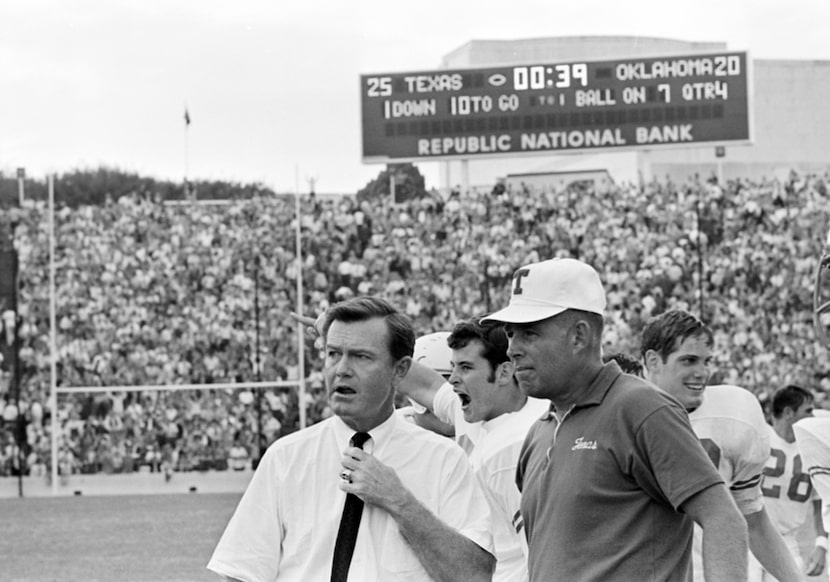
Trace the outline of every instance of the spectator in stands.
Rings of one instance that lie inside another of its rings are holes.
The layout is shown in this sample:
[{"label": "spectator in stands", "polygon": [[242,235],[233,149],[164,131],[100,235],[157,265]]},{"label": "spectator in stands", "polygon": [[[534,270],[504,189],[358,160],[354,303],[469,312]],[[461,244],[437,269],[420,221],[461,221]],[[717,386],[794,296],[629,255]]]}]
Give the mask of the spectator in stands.
[{"label": "spectator in stands", "polygon": [[[457,192],[447,201],[439,196],[394,207],[384,200],[377,204],[319,198],[303,201],[303,300],[308,312],[324,312],[341,286],[337,270],[342,260],[359,269],[351,292],[382,294],[413,315],[418,335],[449,327],[466,314],[491,310],[516,267],[544,257],[569,256],[589,260],[607,276],[609,308],[604,345],[636,354],[643,323],[652,313],[671,308],[703,310],[715,333],[718,374],[722,381],[740,384],[758,392],[771,385],[817,384],[817,403],[830,388],[830,354],[814,341],[811,310],[812,276],[826,235],[827,174],[757,181],[737,179],[716,188],[708,184],[624,184],[604,190],[509,188],[494,196],[488,191]],[[234,200],[228,206],[165,206],[153,198],[134,193],[101,206],[59,207],[56,214],[59,384],[65,386],[213,383],[256,380],[249,352],[255,338],[254,291],[258,289],[263,381],[296,376],[297,349],[288,314],[296,305],[293,196]],[[43,201],[29,199],[19,211],[15,240],[20,259],[20,331],[23,404],[49,402],[49,311],[47,207]],[[153,409],[185,411],[195,402],[215,412],[231,411],[220,441],[231,444],[233,431],[245,425],[257,435],[255,404],[231,404],[234,391],[216,391],[209,403],[190,390],[148,397],[127,392],[119,410],[112,395],[109,403],[131,437],[157,429]],[[81,408],[82,395],[60,396],[57,415],[64,435],[79,423],[98,426],[107,416]],[[192,415],[176,416],[181,432],[173,449],[183,450],[193,426]],[[297,407],[281,418],[281,435],[297,430]],[[308,403],[309,423],[328,415],[324,401]],[[79,467],[86,450],[80,446],[82,430],[69,437]],[[29,422],[42,433],[53,415],[46,405],[41,415]],[[699,199],[704,210],[698,225],[696,207]]]}]

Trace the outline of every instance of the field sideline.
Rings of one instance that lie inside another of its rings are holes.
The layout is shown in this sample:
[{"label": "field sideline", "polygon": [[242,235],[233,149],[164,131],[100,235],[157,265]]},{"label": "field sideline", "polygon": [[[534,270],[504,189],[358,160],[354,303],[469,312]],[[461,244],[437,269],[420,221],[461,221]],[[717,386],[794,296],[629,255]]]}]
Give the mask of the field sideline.
[{"label": "field sideline", "polygon": [[[177,474],[171,484],[159,485],[158,476],[152,476],[156,486],[138,494],[117,494],[115,486],[122,491],[123,482],[109,478],[96,480],[73,480],[56,496],[47,496],[48,487],[35,491],[30,482],[28,490],[36,495],[22,498],[0,496],[0,521],[3,533],[0,537],[0,580],[16,582],[71,582],[83,580],[93,582],[215,582],[222,580],[204,567],[241,495],[241,490],[215,492],[210,489],[230,484],[216,482],[215,475],[205,475],[200,481],[195,474],[187,480]],[[802,527],[798,535],[804,557],[812,550],[815,533],[812,527]],[[198,493],[178,492],[177,489],[186,491],[198,483]],[[819,582],[829,580],[826,572],[823,576],[810,579]],[[84,492],[74,496],[75,487]],[[97,489],[106,490],[105,494],[94,493]],[[12,483],[6,483],[8,495]]]},{"label": "field sideline", "polygon": [[205,569],[209,557],[240,497],[240,493],[193,493],[183,494],[73,496],[0,499],[3,533],[0,539],[2,580],[26,582],[80,581],[167,582],[216,582],[219,577]]}]

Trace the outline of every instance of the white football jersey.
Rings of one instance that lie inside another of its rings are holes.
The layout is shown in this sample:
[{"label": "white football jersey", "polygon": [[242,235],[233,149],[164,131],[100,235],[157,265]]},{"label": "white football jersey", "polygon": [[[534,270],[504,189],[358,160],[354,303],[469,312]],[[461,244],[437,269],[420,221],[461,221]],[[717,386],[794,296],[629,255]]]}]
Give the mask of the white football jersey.
[{"label": "white football jersey", "polygon": [[[748,390],[732,385],[718,385],[706,387],[702,405],[688,415],[693,429],[727,485],[741,512],[745,515],[757,512],[764,508],[761,490],[762,473],[770,454],[770,442],[765,419],[758,399]],[[693,550],[693,569],[695,582],[703,582],[702,535],[700,527],[696,525]]]},{"label": "white football jersey", "polygon": [[767,425],[771,446],[770,455],[763,473],[762,491],[767,512],[778,531],[785,535],[792,533],[809,520],[812,513],[812,502],[816,497],[807,469],[803,462],[796,442],[788,442],[778,435],[772,427]]},{"label": "white football jersey", "polygon": [[802,460],[802,465],[809,475],[816,491],[822,500],[822,516],[825,524],[830,524],[830,417],[822,416],[802,419],[793,425],[796,441]]},{"label": "white football jersey", "polygon": [[692,427],[729,488],[742,514],[752,514],[762,509],[761,484],[763,469],[770,455],[770,438],[761,406],[755,395],[745,389],[730,385],[707,386],[702,405],[689,415]]},{"label": "white football jersey", "polygon": [[526,562],[527,547],[520,510],[521,495],[516,484],[516,469],[522,444],[530,427],[549,410],[550,402],[529,397],[523,408],[515,412],[503,414],[491,420],[472,423],[465,421],[460,401],[449,383],[444,383],[434,396],[433,411],[440,420],[455,427],[457,441],[466,452],[474,472],[482,485],[493,516],[492,531],[498,561],[493,576],[493,582],[525,582],[528,576]]}]

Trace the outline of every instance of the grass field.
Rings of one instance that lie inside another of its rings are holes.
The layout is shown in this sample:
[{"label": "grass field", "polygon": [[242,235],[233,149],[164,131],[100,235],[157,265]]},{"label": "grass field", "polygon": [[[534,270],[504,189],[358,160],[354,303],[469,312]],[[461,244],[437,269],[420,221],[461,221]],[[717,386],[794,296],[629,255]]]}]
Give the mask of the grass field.
[{"label": "grass field", "polygon": [[[219,582],[220,578],[207,570],[205,566],[240,497],[241,493],[169,494],[38,497],[0,499],[0,582],[140,582]],[[806,527],[802,537],[805,552],[811,550],[815,533]],[[815,580],[828,580],[826,575]]]},{"label": "grass field", "polygon": [[41,498],[0,499],[0,580],[5,581],[46,582],[90,581],[111,582],[117,581],[181,582],[218,581],[219,577],[204,568],[241,494],[195,494],[107,496],[80,496]]}]

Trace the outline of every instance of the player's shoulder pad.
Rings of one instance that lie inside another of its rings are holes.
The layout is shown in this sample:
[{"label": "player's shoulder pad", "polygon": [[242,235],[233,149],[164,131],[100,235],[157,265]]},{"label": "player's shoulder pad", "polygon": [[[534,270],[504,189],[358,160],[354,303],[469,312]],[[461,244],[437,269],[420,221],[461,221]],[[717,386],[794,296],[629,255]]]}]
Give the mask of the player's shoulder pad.
[{"label": "player's shoulder pad", "polygon": [[694,412],[696,417],[715,416],[729,417],[744,421],[762,428],[766,423],[760,402],[756,396],[747,389],[734,385],[713,385],[706,388],[705,394],[702,405]]},{"label": "player's shoulder pad", "polygon": [[802,440],[806,437],[811,437],[821,442],[826,442],[830,443],[830,416],[817,416],[802,419],[795,423],[793,427],[797,440]]}]

